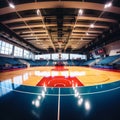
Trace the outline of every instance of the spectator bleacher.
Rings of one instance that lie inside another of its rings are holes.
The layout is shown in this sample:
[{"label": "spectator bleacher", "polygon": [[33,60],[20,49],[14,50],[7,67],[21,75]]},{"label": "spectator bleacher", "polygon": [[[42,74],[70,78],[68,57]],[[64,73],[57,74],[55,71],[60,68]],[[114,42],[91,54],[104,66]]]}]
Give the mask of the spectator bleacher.
[{"label": "spectator bleacher", "polygon": [[119,69],[120,71],[120,60],[118,61],[117,62],[113,64],[114,69]]},{"label": "spectator bleacher", "polygon": [[[20,68],[24,68],[28,66],[27,63],[28,63],[30,67],[41,66],[53,66],[59,61],[51,60],[34,60],[26,59],[18,58],[2,57],[1,55],[0,60],[0,71],[8,70],[13,69]],[[97,64],[96,61],[96,59],[92,59],[87,61],[83,60],[72,60],[68,59],[68,60],[61,61],[64,65],[69,66],[89,66],[97,68],[101,68],[116,69],[120,69],[120,55],[116,55],[114,56],[109,56],[100,60]],[[25,62],[20,62],[23,61]],[[94,63],[95,65],[92,64]]]},{"label": "spectator bleacher", "polygon": [[92,60],[89,60],[85,62],[84,62],[80,65],[85,66],[91,66],[89,65],[95,61],[95,59],[90,59]]},{"label": "spectator bleacher", "polygon": [[92,67],[100,68],[104,68],[113,69],[114,67],[114,61],[115,61],[120,58],[120,55],[117,55],[113,56],[109,56],[100,60],[97,64]]},{"label": "spectator bleacher", "polygon": [[26,66],[27,65],[23,64],[21,62],[20,63],[18,59],[6,57],[0,57],[0,71],[11,69],[20,68],[25,68]]}]

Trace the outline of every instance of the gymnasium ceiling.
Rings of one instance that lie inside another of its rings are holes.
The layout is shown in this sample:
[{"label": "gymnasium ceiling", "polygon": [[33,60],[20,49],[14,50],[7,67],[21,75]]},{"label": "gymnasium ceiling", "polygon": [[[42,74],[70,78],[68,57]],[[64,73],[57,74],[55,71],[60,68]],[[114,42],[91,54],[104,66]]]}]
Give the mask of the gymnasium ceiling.
[{"label": "gymnasium ceiling", "polygon": [[[114,27],[115,28],[120,25],[120,0],[114,0],[110,1],[106,0],[75,0],[71,1],[65,0],[67,1],[59,0],[0,0],[0,35],[7,38],[16,44],[16,43],[20,46],[26,47],[28,49],[32,51],[37,53],[41,52],[60,52],[58,51],[67,52],[73,52],[79,50],[83,48],[87,48],[89,45],[91,43],[98,39],[100,36],[104,37],[104,33],[108,30],[111,34]],[[105,8],[105,4],[111,2],[112,2],[112,6],[107,8]],[[8,3],[13,3],[15,6],[15,8],[11,8]],[[82,14],[80,10],[84,10]]]}]

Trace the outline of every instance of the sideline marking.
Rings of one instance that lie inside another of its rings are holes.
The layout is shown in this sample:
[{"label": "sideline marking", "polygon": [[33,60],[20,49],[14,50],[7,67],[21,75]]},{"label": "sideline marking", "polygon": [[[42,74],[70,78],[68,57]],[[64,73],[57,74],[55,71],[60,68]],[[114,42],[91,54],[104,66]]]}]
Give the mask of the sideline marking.
[{"label": "sideline marking", "polygon": [[[113,91],[119,89],[120,89],[120,86],[118,87],[107,90],[100,91],[96,92],[84,93],[79,93],[84,96],[85,95],[99,94],[102,93]],[[18,90],[14,90],[9,88],[3,87],[0,86],[0,88],[2,88],[12,90],[10,92],[14,91],[15,92],[23,93],[28,94],[41,95],[43,94],[41,93],[35,93],[22,91]],[[59,96],[74,96],[76,94],[62,94]],[[46,94],[44,95],[51,96],[58,96],[60,94]]]},{"label": "sideline marking", "polygon": [[60,88],[59,88],[58,101],[58,111],[57,120],[60,120]]}]

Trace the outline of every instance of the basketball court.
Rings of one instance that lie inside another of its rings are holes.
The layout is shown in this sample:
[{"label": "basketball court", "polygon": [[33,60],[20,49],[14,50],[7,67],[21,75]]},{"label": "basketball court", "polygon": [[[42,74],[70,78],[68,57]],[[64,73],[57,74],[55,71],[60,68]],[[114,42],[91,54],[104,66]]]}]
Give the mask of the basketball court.
[{"label": "basketball court", "polygon": [[0,0],[0,120],[120,120],[120,0]]},{"label": "basketball court", "polygon": [[120,94],[120,71],[97,70],[92,68],[82,67],[68,67],[64,66],[60,67],[56,67],[38,67],[9,71],[4,72],[0,74],[0,112],[2,113],[0,117],[3,120],[10,120],[14,119],[19,120],[23,119],[28,120],[49,120],[47,119],[54,120],[80,120],[85,119],[83,120],[94,119],[99,120],[103,118],[109,119],[110,120],[114,120],[112,119],[118,120],[119,116],[120,105],[119,98],[118,94]]}]

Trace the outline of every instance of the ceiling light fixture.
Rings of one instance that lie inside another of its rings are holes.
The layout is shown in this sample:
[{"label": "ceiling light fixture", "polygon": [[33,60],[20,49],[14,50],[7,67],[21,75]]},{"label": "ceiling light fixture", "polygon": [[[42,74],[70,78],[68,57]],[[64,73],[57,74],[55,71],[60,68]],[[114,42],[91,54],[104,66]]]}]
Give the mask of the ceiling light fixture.
[{"label": "ceiling light fixture", "polygon": [[112,6],[112,2],[108,2],[110,3],[106,3],[104,6],[104,8],[108,8]]},{"label": "ceiling light fixture", "polygon": [[89,35],[88,31],[87,33],[86,31],[86,35]]},{"label": "ceiling light fixture", "polygon": [[92,24],[91,23],[90,28],[94,28],[94,24]]},{"label": "ceiling light fixture", "polygon": [[83,10],[81,9],[79,9],[78,14],[79,16],[83,14]]},{"label": "ceiling light fixture", "polygon": [[9,5],[13,10],[15,7],[16,6],[12,3],[9,3]]},{"label": "ceiling light fixture", "polygon": [[36,15],[41,15],[41,13],[39,9],[37,9],[36,13],[38,14]]}]

